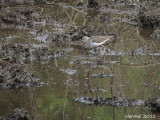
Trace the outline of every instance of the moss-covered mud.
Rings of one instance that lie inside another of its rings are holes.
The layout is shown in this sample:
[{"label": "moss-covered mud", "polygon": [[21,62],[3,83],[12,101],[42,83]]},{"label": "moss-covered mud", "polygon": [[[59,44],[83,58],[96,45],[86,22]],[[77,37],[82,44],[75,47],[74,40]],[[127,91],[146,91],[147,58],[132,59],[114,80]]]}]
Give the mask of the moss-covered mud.
[{"label": "moss-covered mud", "polygon": [[[73,120],[90,119],[125,119],[125,115],[134,113],[138,115],[140,114],[149,115],[154,114],[157,120],[160,118],[159,112],[160,68],[160,41],[160,21],[159,14],[160,2],[156,0],[134,2],[118,0],[113,2],[112,0],[106,2],[101,0],[87,2],[71,0],[72,1],[59,0],[55,1],[51,0],[32,0],[28,1],[22,0],[17,0],[13,1],[9,0],[7,1],[0,1],[0,99],[0,115],[2,120],[35,119],[46,119],[50,120],[55,119],[68,119]],[[84,48],[82,41],[83,36],[111,35],[116,36],[114,40],[104,45],[105,49],[101,46],[95,49],[88,49]],[[90,106],[85,104],[91,104]]]}]

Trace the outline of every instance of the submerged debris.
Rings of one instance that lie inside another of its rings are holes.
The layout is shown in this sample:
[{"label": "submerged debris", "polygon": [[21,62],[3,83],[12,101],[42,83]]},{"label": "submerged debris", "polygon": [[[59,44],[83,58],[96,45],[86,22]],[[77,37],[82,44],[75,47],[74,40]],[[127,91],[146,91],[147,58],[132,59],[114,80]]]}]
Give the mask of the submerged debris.
[{"label": "submerged debris", "polygon": [[95,74],[91,74],[90,76],[95,78],[99,78],[110,77],[114,77],[114,75],[112,74],[108,74],[99,73]]},{"label": "submerged debris", "polygon": [[142,100],[128,99],[113,97],[114,98],[109,98],[95,97],[96,98],[90,97],[82,97],[80,98],[76,98],[75,101],[77,101],[87,104],[100,105],[104,105],[119,106],[133,106],[142,105],[144,102]]},{"label": "submerged debris", "polygon": [[152,110],[154,112],[160,112],[160,97],[156,98],[154,98],[150,99],[145,102],[145,106]]},{"label": "submerged debris", "polygon": [[75,102],[76,101],[87,104],[94,105],[102,105],[117,106],[136,106],[143,105],[148,108],[152,110],[154,112],[160,112],[160,97],[156,98],[153,98],[146,101],[133,99],[127,99],[120,97],[105,98],[99,97],[81,97],[79,98],[75,98]]},{"label": "submerged debris", "polygon": [[0,120],[31,120],[31,117],[30,116],[25,109],[21,109],[17,108],[13,110],[13,111],[9,113],[7,117],[0,118]]},{"label": "submerged debris", "polygon": [[95,0],[88,0],[88,7],[95,8],[99,7],[99,3]]},{"label": "submerged debris", "polygon": [[61,50],[57,51],[53,50],[49,50],[49,48],[45,46],[41,46],[43,47],[35,47],[37,48],[33,47],[32,50],[32,54],[31,52],[32,56],[32,59],[36,59],[39,60],[44,59],[49,60],[47,59],[57,58],[63,56],[64,56],[65,52],[66,51]]}]

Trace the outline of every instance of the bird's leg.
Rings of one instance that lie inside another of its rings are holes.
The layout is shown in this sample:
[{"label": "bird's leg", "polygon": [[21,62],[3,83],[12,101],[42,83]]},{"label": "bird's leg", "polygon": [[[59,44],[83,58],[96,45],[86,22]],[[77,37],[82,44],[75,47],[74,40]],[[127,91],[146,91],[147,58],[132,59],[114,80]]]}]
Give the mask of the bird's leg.
[{"label": "bird's leg", "polygon": [[97,55],[98,53],[98,51],[96,47],[95,46],[94,50]]},{"label": "bird's leg", "polygon": [[95,47],[94,50],[95,54],[97,51],[97,49]]},{"label": "bird's leg", "polygon": [[105,48],[102,44],[102,46],[104,49],[104,54],[106,54]]},{"label": "bird's leg", "polygon": [[99,50],[96,46],[96,53],[98,56]]}]

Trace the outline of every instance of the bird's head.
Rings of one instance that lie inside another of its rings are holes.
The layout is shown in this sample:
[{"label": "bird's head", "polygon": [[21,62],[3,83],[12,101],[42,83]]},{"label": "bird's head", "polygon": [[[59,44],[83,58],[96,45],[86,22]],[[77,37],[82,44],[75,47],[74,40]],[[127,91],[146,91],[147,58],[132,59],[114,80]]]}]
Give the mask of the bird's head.
[{"label": "bird's head", "polygon": [[107,34],[114,37],[112,38],[114,38],[118,37],[113,33],[112,33]]}]

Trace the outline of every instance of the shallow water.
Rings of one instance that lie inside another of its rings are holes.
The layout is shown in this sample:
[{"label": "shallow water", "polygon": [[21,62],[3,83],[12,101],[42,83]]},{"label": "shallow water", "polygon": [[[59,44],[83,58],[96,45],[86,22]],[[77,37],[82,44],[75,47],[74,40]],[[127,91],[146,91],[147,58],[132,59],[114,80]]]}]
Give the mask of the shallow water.
[{"label": "shallow water", "polygon": [[[150,98],[158,97],[160,90],[160,62],[159,42],[149,37],[153,30],[145,29],[141,29],[123,22],[123,19],[118,20],[120,15],[111,14],[106,23],[99,21],[96,17],[95,13],[91,14],[77,9],[72,6],[76,4],[76,1],[69,2],[65,1],[64,3],[60,2],[53,5],[42,5],[45,11],[50,11],[48,14],[55,18],[54,24],[48,26],[42,25],[46,30],[46,34],[41,34],[37,36],[33,31],[35,30],[26,31],[25,30],[23,36],[21,32],[15,33],[10,33],[3,31],[6,36],[14,36],[8,39],[13,39],[17,43],[16,35],[18,39],[22,37],[26,40],[25,36],[29,35],[32,39],[29,41],[41,42],[55,50],[64,50],[65,55],[55,57],[49,60],[47,56],[38,62],[33,60],[29,66],[35,73],[40,80],[46,83],[43,87],[37,88],[32,87],[19,90],[0,90],[0,116],[5,114],[15,108],[26,108],[30,114],[36,116],[39,120],[43,119],[54,120],[85,120],[89,119],[94,120],[101,120],[99,119],[108,120],[123,120],[128,115],[141,115],[141,119],[147,115],[155,115],[157,120],[160,118],[159,113],[152,113],[149,109],[144,107],[143,105],[134,107],[127,107],[119,106],[121,107],[88,105],[80,103],[73,99],[86,96],[94,97],[98,96],[103,97],[123,97],[127,99],[147,100]],[[98,56],[94,50],[86,50],[68,45],[63,46],[55,45],[50,46],[48,42],[43,39],[48,37],[50,33],[61,33],[71,26],[79,26],[87,24],[93,25],[97,24],[101,25],[107,24],[108,30],[110,33],[114,33],[118,36],[115,40],[106,46],[106,55],[104,55],[103,48],[99,47]],[[84,17],[86,15],[88,15],[89,19]],[[67,12],[71,13],[73,14],[67,14]]]}]

